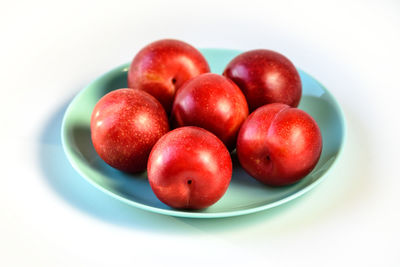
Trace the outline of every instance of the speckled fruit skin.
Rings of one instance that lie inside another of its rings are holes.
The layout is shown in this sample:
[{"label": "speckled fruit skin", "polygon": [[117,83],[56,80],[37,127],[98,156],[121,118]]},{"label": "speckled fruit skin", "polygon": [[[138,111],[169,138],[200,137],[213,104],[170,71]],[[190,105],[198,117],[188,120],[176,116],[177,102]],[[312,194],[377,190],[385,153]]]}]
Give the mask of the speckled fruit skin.
[{"label": "speckled fruit skin", "polygon": [[200,52],[192,46],[182,41],[170,39],[164,39],[149,44],[139,51],[131,63],[128,74],[128,87],[144,90],[154,96],[163,106],[169,114],[171,107],[177,89],[186,81],[202,73],[210,72],[209,66],[206,60]]},{"label": "speckled fruit skin", "polygon": [[208,207],[218,201],[225,193],[229,185],[232,174],[232,163],[229,152],[221,141],[213,134],[201,128],[195,127],[183,127],[174,130],[163,136],[156,144],[153,148],[150,155],[147,168],[149,181],[153,191],[160,201],[174,208],[181,209],[200,209]]},{"label": "speckled fruit skin", "polygon": [[313,118],[305,112],[299,109],[290,107],[284,104],[276,103],[263,106],[251,113],[243,125],[239,133],[237,143],[237,153],[240,164],[249,174],[258,180],[266,184],[274,186],[281,186],[291,184],[306,176],[316,165],[320,157],[322,149],[322,138],[319,127]]},{"label": "speckled fruit skin", "polygon": [[107,94],[100,99],[93,110],[91,118],[91,134],[92,142],[97,153],[106,163],[115,168],[127,172],[140,172],[145,170],[149,154],[152,148],[159,138],[169,131],[168,119],[164,110],[159,102],[149,94],[141,90],[124,88],[113,91]]},{"label": "speckled fruit skin", "polygon": [[238,132],[242,124],[248,115],[248,109],[245,97],[239,88],[230,80],[221,75],[209,73],[202,74],[185,83],[178,91],[175,98],[171,115],[172,124],[174,127],[189,126],[196,126],[201,127],[211,132],[221,139],[228,148],[230,150],[234,149]]},{"label": "speckled fruit skin", "polygon": [[233,59],[224,70],[223,75],[235,82],[243,92],[247,100],[249,106],[249,110],[253,111],[257,108],[269,103],[283,103],[297,108],[301,98],[302,90],[301,80],[298,72],[289,59],[279,53],[269,50],[259,49],[242,53]]}]

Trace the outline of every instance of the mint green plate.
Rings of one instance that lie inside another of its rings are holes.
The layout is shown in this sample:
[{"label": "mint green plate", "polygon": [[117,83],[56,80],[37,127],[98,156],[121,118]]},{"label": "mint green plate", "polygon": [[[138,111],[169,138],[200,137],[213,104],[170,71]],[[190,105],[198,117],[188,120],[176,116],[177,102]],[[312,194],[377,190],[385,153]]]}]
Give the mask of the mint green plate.
[{"label": "mint green plate", "polygon": [[[339,156],[345,140],[345,122],[342,110],[332,95],[316,80],[304,72],[300,70],[300,74],[303,86],[303,96],[299,107],[314,117],[321,129],[323,138],[323,148],[321,157],[317,166],[309,175],[294,185],[278,188],[268,187],[258,182],[245,173],[239,165],[235,155],[233,155],[234,169],[231,183],[226,193],[217,203],[206,209],[198,211],[186,211],[173,209],[160,202],[153,193],[147,180],[146,173],[135,175],[129,175],[112,168],[103,162],[96,153],[91,142],[90,131],[90,119],[91,113],[97,101],[104,95],[112,90],[127,87],[126,80],[129,64],[125,64],[106,73],[91,83],[78,94],[69,105],[64,116],[61,132],[63,148],[70,163],[85,179],[104,192],[132,206],[153,212],[175,216],[199,218],[226,217],[248,214],[272,208],[294,199],[309,191],[319,183],[333,167]],[[219,49],[202,49],[201,51],[207,59],[211,67],[212,72],[221,74],[226,64],[241,51]]]}]

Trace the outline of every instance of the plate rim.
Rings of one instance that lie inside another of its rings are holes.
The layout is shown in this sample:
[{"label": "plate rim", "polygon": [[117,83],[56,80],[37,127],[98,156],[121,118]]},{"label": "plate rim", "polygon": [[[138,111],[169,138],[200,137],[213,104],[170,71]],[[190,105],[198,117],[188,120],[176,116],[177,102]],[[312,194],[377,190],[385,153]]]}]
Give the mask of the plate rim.
[{"label": "plate rim", "polygon": [[[317,179],[303,188],[288,196],[273,202],[255,207],[232,211],[227,211],[208,213],[197,212],[191,211],[171,210],[151,206],[134,201],[121,196],[103,187],[85,174],[78,166],[69,150],[66,139],[67,139],[66,122],[72,109],[74,103],[87,89],[100,80],[114,72],[119,71],[117,72],[123,71],[131,64],[128,62],[113,68],[107,71],[93,80],[76,94],[70,102],[63,116],[61,128],[61,142],[64,153],[71,165],[78,173],[82,177],[96,188],[110,196],[129,205],[148,211],[160,214],[178,217],[193,218],[221,218],[237,216],[249,214],[273,208],[281,205],[297,198],[310,191],[323,181],[330,172],[336,168],[337,163],[343,152],[347,138],[347,124],[343,109],[333,95],[327,88],[311,75],[304,71],[298,68],[299,71],[312,78],[329,96],[333,101],[334,107],[339,111],[339,119],[342,126],[342,141],[336,156],[328,169],[324,171]],[[201,48],[199,52],[210,51],[216,52],[221,51],[229,51],[233,53],[241,53],[242,51],[233,49],[213,48]]]}]

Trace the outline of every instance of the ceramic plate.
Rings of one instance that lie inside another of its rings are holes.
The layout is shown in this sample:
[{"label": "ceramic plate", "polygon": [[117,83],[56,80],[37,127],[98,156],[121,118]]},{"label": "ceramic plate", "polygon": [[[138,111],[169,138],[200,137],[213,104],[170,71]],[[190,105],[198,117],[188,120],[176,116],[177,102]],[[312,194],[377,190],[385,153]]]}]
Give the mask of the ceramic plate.
[{"label": "ceramic plate", "polygon": [[[316,168],[306,177],[294,185],[278,188],[269,187],[258,182],[245,173],[233,155],[234,168],[232,180],[227,192],[217,203],[206,209],[197,211],[185,211],[172,209],[159,201],[153,193],[147,180],[146,173],[135,175],[126,174],[112,168],[102,161],[96,153],[92,144],[90,134],[90,119],[92,110],[99,99],[107,93],[113,90],[127,87],[127,73],[129,64],[125,64],[106,73],[94,81],[81,91],[72,101],[66,111],[62,125],[62,144],[67,157],[71,164],[85,179],[104,192],[130,205],[153,212],[175,216],[199,218],[224,217],[242,215],[268,209],[277,206],[294,199],[307,192],[319,183],[333,167],[339,156],[344,143],[345,135],[345,124],[343,112],[331,93],[312,77],[299,69],[303,87],[303,95],[299,107],[309,113],[316,120],[322,131],[323,143],[322,155]],[[210,64],[212,72],[221,74],[225,66],[235,56],[241,51],[218,49],[202,49],[201,51]]]}]

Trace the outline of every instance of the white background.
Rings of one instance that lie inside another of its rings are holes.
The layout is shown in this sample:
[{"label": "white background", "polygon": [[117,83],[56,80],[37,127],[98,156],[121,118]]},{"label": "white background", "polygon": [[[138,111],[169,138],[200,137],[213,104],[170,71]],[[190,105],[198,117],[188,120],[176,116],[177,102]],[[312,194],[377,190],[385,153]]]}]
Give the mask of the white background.
[{"label": "white background", "polygon": [[[197,1],[142,1],[25,1],[0,1],[0,114],[1,118],[0,139],[0,266],[195,266],[199,265],[256,266],[400,266],[400,208],[399,100],[400,80],[400,1],[394,1]],[[344,109],[348,126],[348,138],[344,152],[334,171],[315,189],[303,197],[279,208],[242,217],[209,220],[183,219],[154,214],[131,207],[111,198],[88,184],[70,167],[62,151],[59,134],[62,116],[69,102],[89,82],[106,71],[130,60],[138,50],[149,42],[167,37],[180,39],[199,47],[209,47],[243,49],[266,48],[282,52],[298,66],[322,82],[333,94]]]}]

